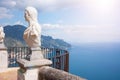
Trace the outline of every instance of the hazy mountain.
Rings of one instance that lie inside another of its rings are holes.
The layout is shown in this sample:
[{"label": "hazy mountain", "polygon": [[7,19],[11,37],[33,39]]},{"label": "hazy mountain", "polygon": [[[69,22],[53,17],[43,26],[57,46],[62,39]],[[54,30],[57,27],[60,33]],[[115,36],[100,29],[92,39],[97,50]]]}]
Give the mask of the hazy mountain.
[{"label": "hazy mountain", "polygon": [[[7,47],[12,46],[26,46],[26,44],[23,38],[23,33],[26,28],[25,26],[21,25],[15,25],[11,26],[9,25],[4,27],[5,37],[5,44]],[[42,35],[41,37],[42,41],[42,46],[45,47],[58,48],[67,49],[71,47],[72,46],[68,43],[60,39],[54,39],[50,36],[46,36]]]}]

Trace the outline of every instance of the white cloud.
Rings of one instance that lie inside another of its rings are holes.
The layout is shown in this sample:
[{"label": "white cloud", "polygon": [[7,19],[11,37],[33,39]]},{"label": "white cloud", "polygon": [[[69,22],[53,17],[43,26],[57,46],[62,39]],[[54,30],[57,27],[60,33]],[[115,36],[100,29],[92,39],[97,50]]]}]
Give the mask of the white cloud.
[{"label": "white cloud", "polygon": [[[110,25],[112,24],[116,24],[117,21],[120,25],[120,18],[119,14],[120,14],[119,6],[120,2],[117,0],[28,0],[1,0],[0,5],[0,19],[6,18],[10,18],[14,15],[12,15],[8,12],[12,11],[12,9],[23,9],[27,6],[33,6],[40,10],[40,11],[47,10],[54,10],[65,9],[69,8],[71,10],[72,10],[71,8],[77,8],[76,11],[76,13],[82,13],[82,16],[78,14],[79,15],[72,15],[76,17],[77,17],[76,22],[79,21],[84,21],[82,22],[86,24],[84,25],[69,25],[51,24],[43,24],[42,26],[43,30],[43,34],[50,35],[51,35],[57,38],[61,38],[66,40],[68,41],[83,42],[87,42],[98,41],[96,42],[105,41],[120,41],[120,37],[119,39],[120,33],[120,28],[115,25]],[[21,22],[19,20],[17,23],[21,24]],[[62,23],[61,19],[58,23]],[[89,23],[91,24],[93,25],[89,25]],[[78,19],[79,18],[81,19]],[[106,24],[108,25],[105,25]]]},{"label": "white cloud", "polygon": [[66,8],[71,7],[78,6],[81,1],[82,0],[28,0],[30,1],[24,0],[1,0],[0,5],[0,6],[10,8],[12,7],[17,8],[23,9],[27,6],[33,6],[39,9],[40,10],[54,10],[60,8]]},{"label": "white cloud", "polygon": [[[64,0],[66,1],[62,0],[28,0],[30,1],[26,0],[1,0],[0,3],[0,19],[4,19],[5,21],[5,19],[12,18],[14,16],[18,17],[18,15],[16,15],[20,12],[19,11],[21,12],[22,11],[17,9],[22,9],[23,12],[23,9],[27,6],[32,6],[36,7],[39,11],[51,11],[52,9],[52,11],[57,9],[57,10],[61,8],[61,9],[65,9],[65,8],[77,6],[77,2],[78,4],[79,0],[73,0],[75,1],[71,0]],[[62,21],[59,21],[59,23],[62,23]],[[5,23],[7,23],[6,21]]]},{"label": "white cloud", "polygon": [[[58,9],[56,10],[61,9],[69,9],[67,8],[71,9],[75,7],[77,11],[78,12],[83,13],[83,16],[88,19],[88,18],[93,20],[95,23],[95,21],[102,22],[109,22],[107,21],[112,22],[114,19],[114,22],[116,22],[115,20],[118,19],[118,16],[120,12],[119,8],[119,4],[120,4],[119,0],[28,0],[30,1],[26,0],[1,0],[0,5],[1,7],[5,7],[7,9],[23,9],[27,6],[33,6],[37,8],[38,10],[43,11],[55,10]],[[77,16],[79,16],[78,14]]]},{"label": "white cloud", "polygon": [[13,12],[13,15],[9,14],[16,9],[19,10],[17,9],[22,9],[22,11],[25,7],[30,6],[36,7],[39,11],[50,11],[53,10],[51,11],[62,8],[67,8],[74,5],[75,6],[77,5],[72,3],[76,3],[80,0],[74,0],[76,1],[70,0],[64,0],[66,1],[60,0],[28,0],[30,1],[26,0],[1,0],[0,3],[0,19],[6,18],[10,18],[13,17],[14,14]]},{"label": "white cloud", "polygon": [[102,23],[111,23],[111,22],[115,23],[118,19],[118,17],[120,13],[120,8],[119,10],[120,5],[120,1],[118,0],[86,0],[82,2],[84,3],[83,4],[84,8],[83,6],[85,14],[83,14],[87,16],[85,17],[91,18],[93,18],[91,19],[95,22],[94,23],[104,24]]},{"label": "white cloud", "polygon": [[9,14],[9,9],[2,7],[0,7],[0,19],[6,18],[10,18],[14,16],[11,14]]},{"label": "white cloud", "polygon": [[0,2],[0,6],[4,7],[11,8],[15,7],[16,3],[14,0],[1,0]]},{"label": "white cloud", "polygon": [[20,0],[16,1],[17,5],[15,5],[21,8],[23,8],[27,6],[32,6],[36,7],[40,10],[53,10],[61,8],[65,8],[69,7],[73,6],[71,7],[78,6],[80,2],[80,0],[32,0],[26,1],[28,0],[24,1],[26,0]]},{"label": "white cloud", "polygon": [[120,28],[118,27],[115,26],[117,25],[65,25],[53,24],[55,25],[51,24],[47,24],[47,27],[46,24],[43,24],[42,26],[43,30],[43,34],[46,35],[50,35],[54,37],[55,38],[59,38],[67,40],[65,41],[73,42],[77,42],[81,43],[82,42],[117,42],[119,41],[120,43]]},{"label": "white cloud", "polygon": [[17,25],[15,24],[24,25],[22,21],[18,21],[13,24]]},{"label": "white cloud", "polygon": [[49,28],[49,30],[56,29],[60,29],[61,26],[58,24],[43,24],[42,26],[44,30],[48,30]]}]

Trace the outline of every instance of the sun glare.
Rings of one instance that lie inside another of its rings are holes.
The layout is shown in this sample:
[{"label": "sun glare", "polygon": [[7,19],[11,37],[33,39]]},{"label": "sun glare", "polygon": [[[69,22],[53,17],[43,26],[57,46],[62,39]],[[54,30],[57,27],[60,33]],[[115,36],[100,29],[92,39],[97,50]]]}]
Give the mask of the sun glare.
[{"label": "sun glare", "polygon": [[96,7],[103,9],[109,9],[114,7],[115,5],[115,0],[98,0],[94,3],[96,3]]},{"label": "sun glare", "polygon": [[[102,15],[102,17],[106,16],[111,13],[113,13],[116,8],[116,4],[117,0],[85,0],[84,4],[86,5],[84,6],[88,6],[88,8],[91,13],[93,16],[93,17],[100,16],[101,17]],[[90,10],[91,10],[92,11],[90,11]]]}]

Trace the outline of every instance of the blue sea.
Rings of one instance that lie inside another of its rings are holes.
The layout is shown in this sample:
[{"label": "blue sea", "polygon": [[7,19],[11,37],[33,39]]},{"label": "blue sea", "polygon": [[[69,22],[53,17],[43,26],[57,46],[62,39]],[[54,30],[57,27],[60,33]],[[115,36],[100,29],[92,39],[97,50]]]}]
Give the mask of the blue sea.
[{"label": "blue sea", "polygon": [[70,70],[69,72],[71,73],[87,79],[90,80],[120,80],[120,43],[88,43],[86,44],[72,45],[72,47],[70,51],[70,62],[69,66]]}]

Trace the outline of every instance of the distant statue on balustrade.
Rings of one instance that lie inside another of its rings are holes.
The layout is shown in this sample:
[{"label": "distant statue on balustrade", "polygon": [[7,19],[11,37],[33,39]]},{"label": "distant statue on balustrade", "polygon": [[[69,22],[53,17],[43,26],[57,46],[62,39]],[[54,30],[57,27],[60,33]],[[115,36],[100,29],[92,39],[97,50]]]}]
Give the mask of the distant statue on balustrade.
[{"label": "distant statue on balustrade", "polygon": [[0,43],[3,43],[4,41],[5,34],[3,28],[4,27],[0,27]]},{"label": "distant statue on balustrade", "polygon": [[7,50],[4,44],[4,39],[5,35],[3,27],[0,26],[0,72],[5,69],[6,70],[8,66],[8,55]]},{"label": "distant statue on balustrade", "polygon": [[23,37],[25,41],[28,45],[28,46],[32,48],[36,48],[41,46],[41,27],[39,23],[38,24],[37,15],[38,15],[37,10],[33,7],[27,7],[25,10],[25,15],[24,16],[29,25],[25,31],[24,32],[24,33]]}]

